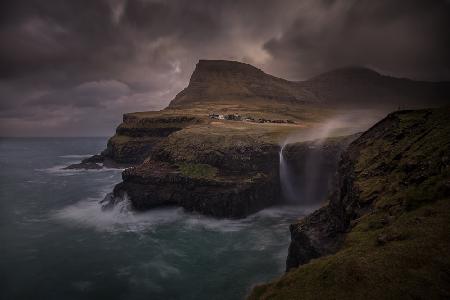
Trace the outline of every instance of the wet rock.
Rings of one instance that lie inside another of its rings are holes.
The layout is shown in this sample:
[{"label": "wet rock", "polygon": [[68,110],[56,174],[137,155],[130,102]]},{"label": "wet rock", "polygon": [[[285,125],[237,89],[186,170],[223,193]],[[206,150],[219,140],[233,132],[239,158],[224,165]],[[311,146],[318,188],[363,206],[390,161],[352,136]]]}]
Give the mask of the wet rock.
[{"label": "wet rock", "polygon": [[103,166],[93,162],[81,162],[81,163],[69,165],[63,169],[70,170],[95,170],[102,169],[103,167]]},{"label": "wet rock", "polygon": [[100,202],[102,210],[109,210],[113,209],[115,205],[119,202],[123,200],[124,199],[114,196],[114,193],[108,193]]},{"label": "wet rock", "polygon": [[123,182],[118,184],[114,189],[114,196],[122,198],[125,193],[135,209],[144,210],[160,206],[171,205],[181,206],[187,210],[221,218],[237,218],[244,217],[259,210],[279,202],[279,186],[277,177],[262,174],[228,175],[216,175],[209,177],[198,177],[182,173],[177,165],[165,162],[148,160],[141,165],[125,170],[123,174]]}]

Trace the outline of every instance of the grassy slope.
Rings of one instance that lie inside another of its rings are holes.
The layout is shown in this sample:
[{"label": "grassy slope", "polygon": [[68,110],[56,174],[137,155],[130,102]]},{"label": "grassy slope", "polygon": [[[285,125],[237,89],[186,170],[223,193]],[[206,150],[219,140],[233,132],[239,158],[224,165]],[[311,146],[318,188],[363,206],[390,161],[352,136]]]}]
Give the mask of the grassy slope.
[{"label": "grassy slope", "polygon": [[290,272],[271,283],[255,287],[249,299],[430,299],[450,297],[450,176],[449,164],[450,144],[450,109],[431,111],[420,111],[397,114],[393,126],[376,138],[363,140],[357,145],[355,171],[356,177],[355,184],[360,190],[360,206],[370,201],[375,208],[372,213],[364,215],[355,221],[353,227],[347,236],[342,249],[334,255],[317,259]]},{"label": "grassy slope", "polygon": [[[161,118],[175,116],[194,116],[201,121],[184,127],[182,131],[176,132],[168,143],[174,142],[177,148],[183,148],[182,144],[188,144],[192,143],[196,145],[203,144],[212,150],[229,147],[241,142],[253,144],[254,142],[278,144],[292,133],[298,134],[322,125],[324,121],[337,116],[341,116],[349,112],[333,110],[315,105],[294,105],[275,103],[271,104],[267,102],[261,103],[222,103],[194,104],[180,108],[170,108],[157,112],[140,112],[128,114],[139,119],[154,118]],[[258,123],[238,121],[212,120],[207,117],[210,113],[229,114],[236,113],[244,117],[263,118],[273,120],[293,120],[295,124]],[[144,139],[140,137],[136,138],[117,134],[112,140],[118,144],[123,144]],[[160,127],[160,124],[156,124],[141,122],[142,123],[128,126],[138,126]],[[340,134],[354,133],[354,129]]]},{"label": "grassy slope", "polygon": [[[129,128],[137,130],[156,129],[163,129],[167,127],[178,127],[183,129],[172,134],[167,138],[163,138],[151,136],[131,136],[125,133],[116,133],[110,140],[118,156],[127,156],[128,148],[142,147],[148,144],[155,145],[163,141],[164,147],[180,160],[190,161],[201,152],[224,151],[237,145],[246,146],[255,146],[265,144],[277,144],[292,132],[298,132],[316,126],[325,119],[337,112],[318,107],[298,105],[293,107],[289,110],[286,105],[270,105],[266,101],[265,105],[252,103],[246,105],[231,103],[213,103],[190,106],[173,109],[169,108],[156,112],[139,112],[127,114],[134,121],[121,123],[120,128]],[[243,116],[250,116],[256,119],[263,118],[274,120],[294,120],[296,124],[255,123],[239,121],[213,120],[207,116],[212,113],[229,114],[237,113]],[[196,122],[184,123],[169,122],[165,121],[177,117],[195,117]]]},{"label": "grassy slope", "polygon": [[178,164],[178,167],[183,176],[194,178],[211,178],[215,177],[217,173],[217,169],[207,164],[196,164],[183,162]]}]

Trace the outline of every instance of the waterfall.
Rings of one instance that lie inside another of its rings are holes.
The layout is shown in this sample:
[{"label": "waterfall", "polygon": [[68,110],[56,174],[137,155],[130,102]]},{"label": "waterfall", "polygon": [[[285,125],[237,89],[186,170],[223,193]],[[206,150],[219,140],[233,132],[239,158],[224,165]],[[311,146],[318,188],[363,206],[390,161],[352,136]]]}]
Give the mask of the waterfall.
[{"label": "waterfall", "polygon": [[[348,123],[341,118],[333,118],[313,130],[308,132],[302,131],[287,137],[285,141],[281,144],[279,155],[279,171],[281,191],[286,202],[294,204],[309,205],[323,201],[327,194],[329,182],[327,181],[328,173],[323,167],[324,163],[324,155],[321,151],[321,147],[324,140],[340,129],[344,128]],[[305,152],[302,157],[303,161],[301,170],[298,170],[298,165],[296,168],[289,165],[285,155],[286,146],[291,143],[310,141],[315,140],[310,146],[310,151]]]},{"label": "waterfall", "polygon": [[[379,116],[370,111],[358,110],[360,111],[351,111],[337,115],[323,122],[319,126],[307,129],[301,129],[287,136],[284,141],[280,144],[279,161],[279,171],[281,191],[284,199],[289,203],[310,206],[323,202],[326,198],[333,173],[332,164],[327,157],[323,145],[324,140],[329,137],[347,135],[362,131],[373,125]],[[301,157],[286,159],[286,146],[292,143],[303,142],[310,141],[309,148],[310,150],[303,153]]]},{"label": "waterfall", "polygon": [[287,202],[293,203],[297,202],[297,198],[298,196],[294,185],[292,181],[292,177],[293,178],[288,165],[284,156],[283,152],[287,144],[285,142],[280,149],[279,156],[279,171],[281,190],[284,197]]}]

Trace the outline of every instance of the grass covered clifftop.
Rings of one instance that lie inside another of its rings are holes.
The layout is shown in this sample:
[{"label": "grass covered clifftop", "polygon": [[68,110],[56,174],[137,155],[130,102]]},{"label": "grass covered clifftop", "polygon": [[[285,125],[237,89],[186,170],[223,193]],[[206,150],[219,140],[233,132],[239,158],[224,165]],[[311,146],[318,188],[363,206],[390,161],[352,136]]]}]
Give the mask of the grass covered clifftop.
[{"label": "grass covered clifftop", "polygon": [[[137,164],[143,162],[145,158],[149,157],[154,148],[158,146],[178,160],[192,160],[189,154],[196,155],[198,151],[227,151],[236,145],[243,144],[250,146],[260,144],[278,145],[281,140],[291,133],[314,127],[333,115],[336,111],[316,106],[299,104],[294,106],[269,104],[252,104],[240,105],[231,103],[191,105],[180,108],[169,108],[155,112],[140,112],[124,114],[123,122],[116,128],[116,133],[108,142],[108,148],[101,154],[115,162]],[[293,123],[265,123],[212,119],[207,116],[214,113],[223,115],[236,114],[256,120],[289,120]]]},{"label": "grass covered clifftop", "polygon": [[[340,183],[328,206],[315,213],[324,217],[320,226],[311,222],[311,216],[291,226],[293,241],[300,236],[310,243],[320,258],[311,257],[309,262],[291,270],[279,279],[265,285],[255,286],[248,299],[441,299],[450,298],[450,108],[436,110],[404,111],[393,113],[366,132],[349,146],[340,164]],[[339,249],[327,253],[318,242],[333,238],[341,240]],[[317,236],[317,229],[324,230]]]}]

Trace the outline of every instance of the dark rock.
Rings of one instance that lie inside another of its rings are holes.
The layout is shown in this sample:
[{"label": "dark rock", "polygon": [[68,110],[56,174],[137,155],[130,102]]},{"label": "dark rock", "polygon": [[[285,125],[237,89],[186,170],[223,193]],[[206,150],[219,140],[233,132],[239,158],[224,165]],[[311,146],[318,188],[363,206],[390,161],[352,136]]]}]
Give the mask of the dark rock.
[{"label": "dark rock", "polygon": [[288,255],[286,262],[286,271],[296,267],[299,265],[307,263],[312,259],[319,257],[321,255],[316,248],[312,244],[312,239],[307,235],[305,230],[299,226],[292,224],[290,227],[292,241],[289,246]]},{"label": "dark rock", "polygon": [[114,187],[114,195],[121,198],[126,194],[131,202],[133,207],[138,210],[143,210],[166,205],[177,205],[191,211],[222,218],[237,218],[244,217],[261,209],[279,202],[279,189],[278,178],[260,174],[247,174],[243,176],[219,176],[211,178],[197,178],[183,175],[176,166],[165,162],[147,161],[142,165],[125,170],[123,174],[123,182]]},{"label": "dark rock", "polygon": [[114,196],[114,193],[108,193],[100,202],[103,211],[104,210],[109,210],[113,209],[115,205],[119,202],[123,200],[123,198],[121,198]]},{"label": "dark rock", "polygon": [[127,168],[132,166],[132,164],[120,163],[117,162],[109,158],[105,157],[102,155],[95,155],[91,157],[86,159],[85,159],[80,163],[70,165],[64,168],[65,169],[89,170],[107,168],[111,168],[122,169]]},{"label": "dark rock", "polygon": [[334,217],[329,206],[321,208],[305,218],[297,224],[293,224],[290,226],[291,236],[291,242],[289,247],[288,256],[286,260],[286,272],[301,265],[307,263],[312,259],[325,255],[334,253],[341,245],[345,231],[342,227],[341,221]]},{"label": "dark rock", "polygon": [[104,168],[100,165],[96,163],[90,162],[81,162],[81,163],[69,165],[63,169],[69,170],[73,169],[74,170],[78,170],[87,169],[85,170],[94,169],[100,169]]},{"label": "dark rock", "polygon": [[105,157],[104,156],[100,154],[97,154],[83,160],[82,159],[82,163],[103,163],[105,159]]}]

